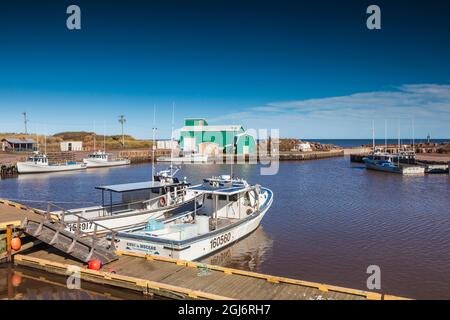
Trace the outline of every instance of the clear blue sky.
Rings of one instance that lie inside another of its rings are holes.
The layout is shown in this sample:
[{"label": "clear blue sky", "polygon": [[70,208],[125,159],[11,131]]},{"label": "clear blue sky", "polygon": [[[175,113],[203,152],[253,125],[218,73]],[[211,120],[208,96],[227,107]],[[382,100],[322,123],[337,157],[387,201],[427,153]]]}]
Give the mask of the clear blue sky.
[{"label": "clear blue sky", "polygon": [[[172,101],[176,102],[174,127],[181,127],[184,117],[204,117],[212,124],[242,124],[248,128],[279,128],[281,136],[305,138],[367,138],[371,136],[371,124],[374,119],[380,137],[384,134],[384,119],[388,120],[389,136],[395,137],[399,122],[405,138],[411,133],[410,125],[414,117],[416,137],[425,137],[429,131],[435,138],[450,138],[450,5],[448,1],[376,1],[382,11],[382,31],[369,31],[366,27],[366,8],[372,1],[248,1],[243,0],[177,1],[23,1],[0,2],[0,131],[23,132],[22,111],[28,111],[30,131],[54,133],[62,131],[93,130],[94,120],[97,125],[97,132],[102,133],[105,122],[107,134],[120,133],[118,116],[123,113],[127,117],[126,132],[140,138],[150,138],[153,118],[153,104],[157,105],[159,137],[170,137]],[[79,4],[82,12],[82,30],[70,31],[66,28],[66,7],[71,4]]]}]

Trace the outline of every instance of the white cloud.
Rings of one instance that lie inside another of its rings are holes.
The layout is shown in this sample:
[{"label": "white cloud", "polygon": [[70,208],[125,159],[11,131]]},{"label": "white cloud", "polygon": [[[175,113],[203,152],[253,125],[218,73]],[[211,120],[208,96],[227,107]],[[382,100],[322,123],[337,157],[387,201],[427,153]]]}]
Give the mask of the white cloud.
[{"label": "white cloud", "polygon": [[285,131],[285,135],[298,136],[297,132],[306,137],[342,138],[359,137],[365,138],[369,136],[368,128],[372,120],[380,122],[386,118],[391,123],[401,121],[406,125],[410,126],[410,122],[413,118],[418,128],[418,134],[424,134],[428,131],[434,131],[442,137],[450,137],[450,85],[430,84],[407,84],[388,91],[383,91],[356,93],[351,95],[313,99],[273,102],[237,113],[226,115],[216,119],[221,121],[232,120],[254,127],[262,126],[277,127]]}]

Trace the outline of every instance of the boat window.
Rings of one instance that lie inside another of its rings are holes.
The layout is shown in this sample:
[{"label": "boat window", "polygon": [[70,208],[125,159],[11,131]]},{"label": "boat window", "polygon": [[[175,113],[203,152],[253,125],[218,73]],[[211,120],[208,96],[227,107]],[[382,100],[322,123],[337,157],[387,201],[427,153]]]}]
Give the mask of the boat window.
[{"label": "boat window", "polygon": [[235,203],[238,199],[238,194],[234,194],[229,196],[229,201],[234,201]]},{"label": "boat window", "polygon": [[219,195],[219,200],[223,201],[227,200],[227,196],[225,195]]},{"label": "boat window", "polygon": [[206,197],[208,199],[212,199],[212,194],[207,194]]}]

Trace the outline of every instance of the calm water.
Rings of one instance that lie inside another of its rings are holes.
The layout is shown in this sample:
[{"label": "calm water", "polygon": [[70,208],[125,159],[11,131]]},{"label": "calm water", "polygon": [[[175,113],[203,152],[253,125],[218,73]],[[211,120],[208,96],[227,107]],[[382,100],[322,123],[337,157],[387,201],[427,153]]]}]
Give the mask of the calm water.
[{"label": "calm water", "polygon": [[[252,165],[234,166],[236,175],[271,188],[274,192],[274,203],[262,223],[262,227],[242,241],[206,260],[213,263],[260,272],[361,289],[366,289],[366,270],[369,265],[379,265],[382,273],[382,292],[416,298],[450,298],[450,179],[448,175],[433,175],[418,177],[411,177],[367,171],[359,164],[351,164],[347,157],[306,162],[281,162],[278,175],[265,177],[259,174],[260,166]],[[26,175],[0,181],[0,197],[13,199],[38,201],[47,200],[61,201],[65,207],[70,208],[100,201],[100,192],[93,189],[96,185],[142,181],[150,178],[150,165],[137,165],[131,167],[95,169],[79,172],[56,173],[48,175]],[[189,165],[182,168],[181,176],[185,175],[193,182],[200,182],[202,177],[229,172],[229,167],[225,165]],[[45,207],[41,202],[29,202],[30,206]]]}]

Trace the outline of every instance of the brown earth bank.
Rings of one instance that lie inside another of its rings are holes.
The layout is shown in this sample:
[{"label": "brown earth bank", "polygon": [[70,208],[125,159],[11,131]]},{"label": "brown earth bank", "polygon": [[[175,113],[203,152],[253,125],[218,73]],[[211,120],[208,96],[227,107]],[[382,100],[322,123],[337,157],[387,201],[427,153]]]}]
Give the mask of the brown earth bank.
[{"label": "brown earth bank", "polygon": [[300,139],[290,138],[282,138],[280,139],[279,140],[279,151],[282,152],[287,152],[291,151],[297,147],[300,143],[309,143],[311,147],[312,151],[325,151],[338,150],[342,149],[342,147],[330,144],[324,144],[317,142],[305,142]]},{"label": "brown earth bank", "polygon": [[88,151],[94,151],[94,143],[96,150],[104,149],[111,150],[133,149],[146,148],[152,148],[152,141],[136,139],[129,135],[124,135],[124,145],[122,145],[122,135],[99,135],[92,132],[87,132],[82,131],[78,132],[63,132],[48,136],[32,134],[1,133],[0,134],[0,140],[7,138],[29,138],[37,141],[40,149],[43,149],[45,144],[48,152],[60,150],[60,142],[67,141],[83,141],[83,150]]}]

